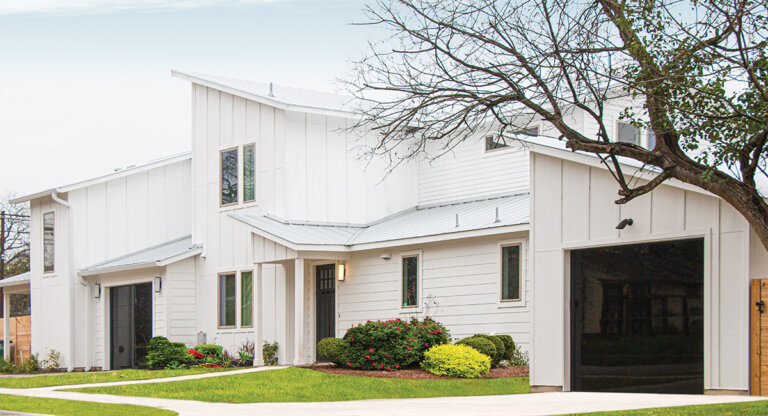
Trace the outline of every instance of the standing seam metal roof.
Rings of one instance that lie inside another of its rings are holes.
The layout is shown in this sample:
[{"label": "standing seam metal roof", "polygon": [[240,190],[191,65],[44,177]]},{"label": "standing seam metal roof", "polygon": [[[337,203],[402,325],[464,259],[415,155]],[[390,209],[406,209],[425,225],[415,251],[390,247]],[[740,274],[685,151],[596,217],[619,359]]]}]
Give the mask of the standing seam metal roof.
[{"label": "standing seam metal roof", "polygon": [[143,265],[156,262],[160,262],[186,253],[200,248],[200,245],[191,245],[191,236],[188,235],[183,237],[141,250],[118,257],[83,268],[80,272],[108,271],[111,269],[123,268],[138,265]]}]

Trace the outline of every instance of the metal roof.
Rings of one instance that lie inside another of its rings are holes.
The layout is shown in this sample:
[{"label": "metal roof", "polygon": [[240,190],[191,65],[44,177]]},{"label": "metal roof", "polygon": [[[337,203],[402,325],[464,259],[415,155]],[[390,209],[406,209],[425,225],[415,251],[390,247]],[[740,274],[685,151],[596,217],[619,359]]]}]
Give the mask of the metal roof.
[{"label": "metal roof", "polygon": [[28,284],[31,278],[31,272],[26,272],[0,280],[0,287],[16,286],[17,285]]},{"label": "metal roof", "polygon": [[157,267],[166,265],[192,256],[202,252],[202,246],[191,244],[191,236],[189,235],[141,250],[118,257],[83,268],[80,272],[80,276],[85,276],[106,273],[150,267]]},{"label": "metal roof", "polygon": [[338,246],[352,246],[373,243],[488,229],[529,223],[530,197],[529,192],[520,194],[494,196],[481,199],[459,201],[415,207],[392,215],[366,225],[294,223],[280,220],[270,216],[249,216],[230,213],[230,217],[256,228],[266,234],[297,245]]},{"label": "metal roof", "polygon": [[269,83],[255,82],[199,73],[178,71],[174,70],[172,75],[198,84],[225,91],[246,98],[268,103],[274,106],[290,110],[305,110],[309,109],[326,110],[345,113],[352,113],[356,110],[353,105],[355,97],[291,87]]}]

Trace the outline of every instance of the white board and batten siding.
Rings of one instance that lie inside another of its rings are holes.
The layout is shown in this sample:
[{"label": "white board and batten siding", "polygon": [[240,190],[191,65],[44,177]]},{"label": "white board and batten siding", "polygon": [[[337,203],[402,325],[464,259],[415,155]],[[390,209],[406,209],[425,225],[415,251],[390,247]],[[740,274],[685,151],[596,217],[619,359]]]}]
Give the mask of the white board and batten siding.
[{"label": "white board and batten siding", "polygon": [[[484,237],[392,249],[389,261],[380,257],[385,250],[373,250],[354,253],[348,263],[348,276],[346,280],[337,284],[338,320],[337,331],[340,337],[344,335],[346,329],[369,320],[408,319],[413,316],[422,318],[427,314],[446,326],[455,340],[479,333],[509,334],[524,350],[529,351],[531,336],[531,275],[527,262],[524,268],[523,301],[514,306],[501,302],[500,243],[511,240],[527,240],[527,232],[489,237]],[[415,309],[401,308],[402,295],[401,254],[416,252],[421,253],[420,307]],[[520,259],[528,259],[527,253],[523,252]]]},{"label": "white board and batten siding", "polygon": [[[621,206],[615,204],[618,187],[607,170],[532,152],[532,200],[533,318],[534,330],[531,384],[535,386],[569,386],[568,351],[569,347],[568,328],[569,295],[568,250],[604,245],[638,243],[675,239],[705,237],[705,352],[705,389],[747,390],[749,341],[748,292],[750,274],[768,270],[768,261],[756,261],[752,273],[749,266],[750,230],[745,220],[731,207],[717,198],[699,192],[665,184],[650,193]],[[614,228],[624,218],[632,218],[635,224],[620,231]]]}]

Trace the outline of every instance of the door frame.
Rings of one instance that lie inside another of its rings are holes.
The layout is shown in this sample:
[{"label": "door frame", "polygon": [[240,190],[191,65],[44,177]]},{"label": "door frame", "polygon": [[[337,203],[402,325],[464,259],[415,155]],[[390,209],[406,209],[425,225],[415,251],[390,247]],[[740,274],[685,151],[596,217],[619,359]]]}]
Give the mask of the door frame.
[{"label": "door frame", "polygon": [[[150,331],[150,338],[154,336],[155,330],[155,324],[154,320],[155,312],[154,279],[148,281],[122,284],[115,284],[110,286],[107,292],[107,300],[109,315],[104,322],[107,335],[107,339],[111,342],[112,336],[111,304],[112,290],[121,287],[126,287],[130,288],[133,295],[134,305],[132,305],[131,310],[133,313],[135,305],[135,286],[149,285],[150,304],[151,310],[149,317]],[[132,365],[131,368],[135,368],[135,356],[136,352],[135,337],[136,332],[135,313],[129,318],[131,321],[131,329],[133,333],[132,347],[133,351]],[[105,360],[111,369],[113,362],[113,351],[110,343],[110,348],[106,351]]]},{"label": "door frame", "polygon": [[155,324],[155,317],[157,302],[157,298],[154,286],[154,277],[159,276],[165,281],[165,273],[158,273],[150,277],[144,277],[132,279],[117,280],[109,279],[98,279],[93,282],[95,284],[100,284],[102,289],[100,297],[96,302],[100,301],[103,315],[102,323],[104,327],[103,331],[102,368],[104,371],[111,370],[111,304],[110,300],[112,288],[120,286],[148,283],[152,284],[151,298],[152,306],[152,337],[157,336]]},{"label": "door frame", "polygon": [[311,310],[309,314],[310,324],[310,353],[312,357],[317,357],[317,345],[316,341],[317,335],[317,319],[316,308],[317,300],[316,267],[323,265],[334,264],[335,269],[334,276],[335,274],[334,309],[335,307],[334,322],[335,332],[334,336],[338,336],[339,332],[339,288],[343,282],[339,282],[336,273],[338,273],[338,266],[341,260],[309,260],[309,275],[305,277],[305,284],[310,283],[310,300]]}]

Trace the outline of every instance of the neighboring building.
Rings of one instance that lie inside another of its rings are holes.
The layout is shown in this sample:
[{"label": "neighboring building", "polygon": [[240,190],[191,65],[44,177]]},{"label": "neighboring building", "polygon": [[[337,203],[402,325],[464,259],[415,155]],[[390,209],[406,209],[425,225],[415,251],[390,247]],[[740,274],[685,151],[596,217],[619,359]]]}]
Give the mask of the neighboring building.
[{"label": "neighboring building", "polygon": [[[727,205],[702,190],[673,181],[626,205],[614,205],[617,186],[595,156],[565,151],[557,140],[543,138],[552,127],[535,121],[510,144],[501,136],[478,134],[435,161],[413,160],[388,173],[384,160],[361,161],[357,147],[376,138],[349,131],[356,118],[347,99],[336,95],[188,73],[173,72],[192,84],[192,152],[17,199],[31,202],[32,224],[31,254],[32,350],[43,353],[52,348],[61,351],[69,368],[119,368],[140,365],[148,337],[162,335],[191,346],[203,340],[233,350],[245,341],[278,341],[280,363],[307,364],[316,360],[315,342],[326,336],[341,336],[351,325],[368,320],[429,315],[446,325],[456,339],[476,333],[508,334],[532,357],[532,386],[587,390],[614,388],[594,381],[614,377],[620,363],[627,390],[747,390],[749,380],[748,279],[768,270],[768,257],[743,220]],[[654,137],[618,121],[621,105],[605,121],[616,126],[615,139],[647,145]],[[587,135],[596,131],[582,111],[572,110],[571,122]],[[687,346],[672,364],[661,355]],[[620,231],[614,227],[627,217],[634,223]]]}]

